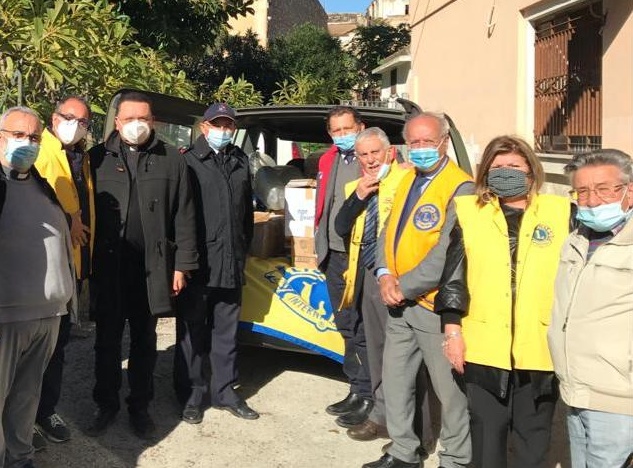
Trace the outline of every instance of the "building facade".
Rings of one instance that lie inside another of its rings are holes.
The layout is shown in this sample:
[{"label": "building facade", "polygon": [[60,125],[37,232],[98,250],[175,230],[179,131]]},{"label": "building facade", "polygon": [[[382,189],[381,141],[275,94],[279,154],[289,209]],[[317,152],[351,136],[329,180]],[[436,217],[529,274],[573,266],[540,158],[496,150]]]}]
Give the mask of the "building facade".
[{"label": "building facade", "polygon": [[327,28],[327,14],[318,0],[294,0],[290,2],[282,0],[255,0],[253,5],[254,13],[245,17],[232,18],[229,22],[230,33],[236,35],[244,34],[249,28],[257,34],[261,45],[265,47],[274,39],[287,33],[294,27],[306,23],[310,23]]},{"label": "building facade", "polygon": [[408,82],[409,96],[425,109],[446,111],[454,120],[474,153],[495,136],[508,133],[523,136],[542,154],[549,180],[563,182],[560,169],[571,154],[596,148],[617,148],[633,155],[633,0],[418,0],[411,2],[411,74]]}]

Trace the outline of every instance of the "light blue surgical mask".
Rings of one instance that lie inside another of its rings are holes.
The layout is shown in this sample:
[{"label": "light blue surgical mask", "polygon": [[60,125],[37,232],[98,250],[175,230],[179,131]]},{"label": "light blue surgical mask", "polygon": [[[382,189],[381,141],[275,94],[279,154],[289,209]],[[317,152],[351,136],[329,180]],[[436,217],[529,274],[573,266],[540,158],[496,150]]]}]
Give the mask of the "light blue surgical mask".
[{"label": "light blue surgical mask", "polygon": [[36,161],[39,151],[39,144],[33,144],[27,139],[23,139],[7,138],[7,145],[5,151],[5,157],[7,161],[13,169],[21,173],[26,173]]},{"label": "light blue surgical mask", "polygon": [[[625,213],[622,208],[622,200],[617,202],[591,207],[578,206],[578,210],[576,216],[577,220],[594,231],[599,232],[606,232],[611,230],[622,222],[630,218],[633,211],[630,209]],[[626,195],[626,190],[623,197],[623,200]]]},{"label": "light blue surgical mask", "polygon": [[226,147],[232,140],[233,132],[228,130],[219,130],[211,128],[206,135],[206,139],[210,147],[216,151],[218,151]]},{"label": "light blue surgical mask", "polygon": [[427,170],[437,164],[441,157],[437,148],[430,147],[432,148],[417,148],[409,149],[408,153],[410,162],[417,168],[423,171]]},{"label": "light blue surgical mask", "polygon": [[391,165],[387,163],[383,163],[379,169],[376,175],[376,181],[380,181],[384,180],[389,173],[390,171]]},{"label": "light blue surgical mask", "polygon": [[356,139],[358,134],[356,133],[351,133],[346,135],[332,137],[333,142],[338,148],[342,152],[346,152],[352,150],[354,147]]}]

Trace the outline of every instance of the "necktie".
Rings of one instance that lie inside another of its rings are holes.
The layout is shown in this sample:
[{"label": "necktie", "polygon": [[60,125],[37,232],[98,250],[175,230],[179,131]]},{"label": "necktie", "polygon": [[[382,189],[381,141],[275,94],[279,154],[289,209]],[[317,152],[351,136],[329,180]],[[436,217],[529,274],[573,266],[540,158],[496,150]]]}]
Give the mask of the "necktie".
[{"label": "necktie", "polygon": [[366,209],[366,215],[362,239],[360,258],[361,264],[370,269],[374,266],[375,258],[377,234],[378,220],[378,196],[375,192],[368,201]]},{"label": "necktie", "polygon": [[343,155],[345,163],[345,164],[349,164],[354,160],[355,154],[354,150],[349,150],[351,151],[343,152]]}]

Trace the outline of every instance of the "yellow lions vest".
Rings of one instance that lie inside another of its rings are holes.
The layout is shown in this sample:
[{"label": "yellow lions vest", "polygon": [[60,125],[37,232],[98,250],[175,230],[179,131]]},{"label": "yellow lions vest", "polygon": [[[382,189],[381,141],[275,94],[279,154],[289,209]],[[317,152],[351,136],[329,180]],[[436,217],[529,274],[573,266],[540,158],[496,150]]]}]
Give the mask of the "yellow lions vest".
[{"label": "yellow lions vest", "polygon": [[[394,215],[389,218],[385,234],[385,254],[388,268],[397,278],[414,269],[425,258],[428,253],[438,242],[448,206],[456,190],[464,183],[472,180],[469,175],[464,172],[452,161],[448,160],[447,164],[429,183],[415,204],[404,225],[396,245],[396,233],[409,192],[416,175],[414,170],[406,173],[396,191],[392,211]],[[434,298],[437,292],[433,290],[415,299],[420,305],[432,311]]]},{"label": "yellow lions vest", "polygon": [[467,262],[467,283],[470,296],[469,310],[462,321],[462,331],[466,345],[466,361],[508,370],[513,369],[552,371],[553,367],[547,343],[547,331],[550,320],[555,280],[561,247],[569,232],[570,203],[567,198],[553,195],[536,195],[523,214],[519,232],[516,262],[516,298],[513,312],[511,284],[511,258],[506,220],[497,200],[481,206],[477,205],[476,196],[455,197],[457,218],[462,229]]},{"label": "yellow lions vest", "polygon": [[[366,210],[363,210],[357,218],[352,231],[350,240],[348,270],[344,273],[345,283],[345,288],[339,309],[343,309],[353,302],[361,247],[366,215]],[[377,233],[379,236],[392,207],[395,193],[399,183],[405,174],[413,169],[404,168],[398,163],[394,161],[391,165],[390,173],[379,183],[378,200],[378,226]],[[356,189],[360,178],[345,185],[345,195],[347,199]]]}]

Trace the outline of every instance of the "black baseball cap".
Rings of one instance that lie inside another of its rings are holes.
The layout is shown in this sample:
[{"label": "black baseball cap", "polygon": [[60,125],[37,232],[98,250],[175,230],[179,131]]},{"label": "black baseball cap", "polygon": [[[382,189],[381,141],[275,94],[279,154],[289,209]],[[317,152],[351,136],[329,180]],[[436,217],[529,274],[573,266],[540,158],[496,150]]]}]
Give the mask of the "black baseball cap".
[{"label": "black baseball cap", "polygon": [[225,117],[230,119],[235,122],[236,116],[234,109],[225,103],[214,103],[206,110],[203,116],[203,121],[212,121],[220,117]]}]

